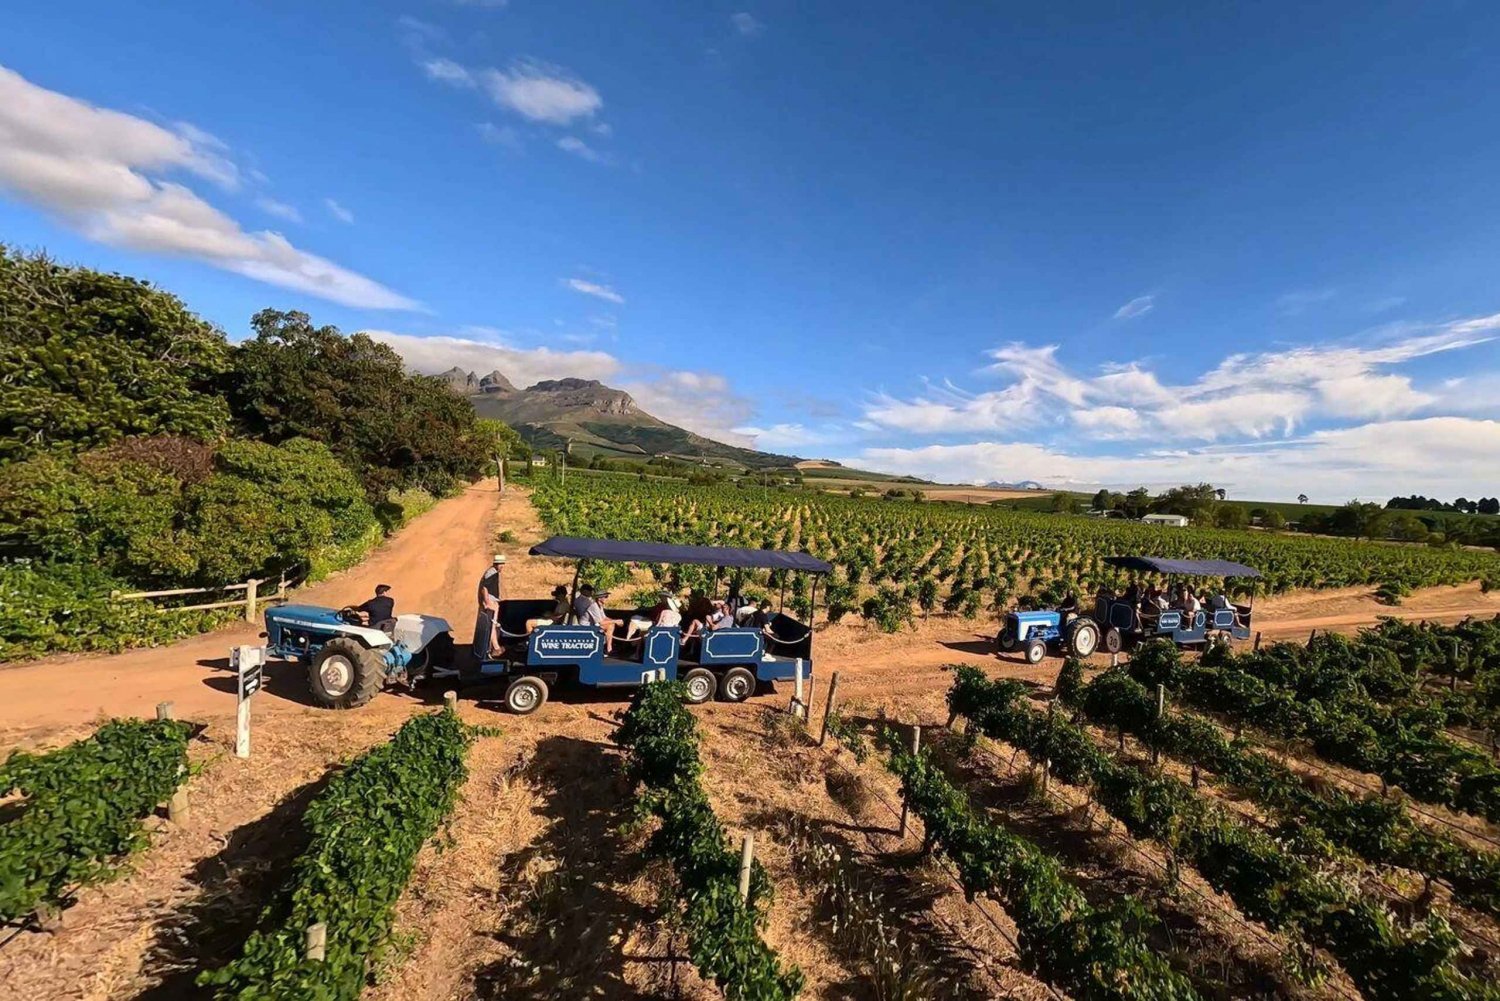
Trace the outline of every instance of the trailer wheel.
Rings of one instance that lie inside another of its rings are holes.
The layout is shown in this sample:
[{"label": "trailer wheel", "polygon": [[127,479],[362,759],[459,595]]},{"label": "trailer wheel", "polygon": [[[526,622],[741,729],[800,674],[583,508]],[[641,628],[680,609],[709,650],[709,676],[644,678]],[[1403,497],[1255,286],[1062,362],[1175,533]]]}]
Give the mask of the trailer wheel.
[{"label": "trailer wheel", "polygon": [[1123,637],[1120,630],[1117,627],[1111,626],[1103,633],[1102,645],[1105,651],[1111,655],[1119,653],[1123,646]]},{"label": "trailer wheel", "polygon": [[1093,654],[1099,645],[1100,636],[1098,626],[1092,620],[1080,619],[1074,626],[1070,633],[1069,640],[1069,646],[1072,653],[1077,657],[1086,658]]},{"label": "trailer wheel", "polygon": [[712,672],[698,666],[688,671],[682,678],[686,694],[686,701],[690,704],[702,704],[712,700],[718,687],[718,680]]},{"label": "trailer wheel", "polygon": [[756,678],[748,669],[741,667],[735,667],[726,672],[719,687],[720,697],[725,701],[738,703],[743,701],[753,694],[756,688]]},{"label": "trailer wheel", "polygon": [[383,663],[376,652],[349,638],[339,637],[325,643],[309,665],[309,685],[313,701],[321,707],[336,709],[356,708],[369,702],[382,687],[385,675]]},{"label": "trailer wheel", "polygon": [[531,675],[514,679],[505,690],[504,701],[508,710],[517,715],[528,715],[536,711],[546,702],[549,692],[546,682],[540,678]]},{"label": "trailer wheel", "polygon": [[1046,643],[1039,638],[1033,638],[1025,644],[1024,651],[1025,662],[1032,665],[1039,664],[1044,658],[1046,654]]}]

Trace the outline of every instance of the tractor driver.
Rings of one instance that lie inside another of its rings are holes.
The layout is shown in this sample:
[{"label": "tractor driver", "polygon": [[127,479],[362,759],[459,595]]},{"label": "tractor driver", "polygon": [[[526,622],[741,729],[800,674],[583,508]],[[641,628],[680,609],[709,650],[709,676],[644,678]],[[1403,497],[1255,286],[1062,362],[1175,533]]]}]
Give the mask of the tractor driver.
[{"label": "tractor driver", "polygon": [[379,584],[375,588],[373,597],[354,608],[359,617],[363,625],[373,625],[377,627],[394,619],[395,599],[389,596],[392,587],[387,584]]}]

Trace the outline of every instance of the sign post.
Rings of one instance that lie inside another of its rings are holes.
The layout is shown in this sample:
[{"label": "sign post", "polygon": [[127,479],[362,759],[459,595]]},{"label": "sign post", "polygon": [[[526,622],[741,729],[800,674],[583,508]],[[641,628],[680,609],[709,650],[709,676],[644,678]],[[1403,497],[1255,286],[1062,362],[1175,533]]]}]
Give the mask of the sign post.
[{"label": "sign post", "polygon": [[231,668],[237,672],[238,682],[237,728],[236,736],[235,753],[237,757],[246,758],[250,757],[250,698],[262,688],[265,647],[244,645],[231,648]]}]

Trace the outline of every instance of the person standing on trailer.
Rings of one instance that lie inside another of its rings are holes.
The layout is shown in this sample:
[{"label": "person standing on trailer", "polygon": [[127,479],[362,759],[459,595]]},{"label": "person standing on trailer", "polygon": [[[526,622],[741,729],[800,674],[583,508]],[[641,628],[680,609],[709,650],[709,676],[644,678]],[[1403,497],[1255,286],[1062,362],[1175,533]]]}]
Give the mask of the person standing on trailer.
[{"label": "person standing on trailer", "polygon": [[502,573],[507,557],[498,553],[493,556],[492,565],[482,575],[478,585],[477,594],[478,607],[473,645],[475,658],[482,661],[491,659],[499,648],[498,635],[500,602],[503,598],[503,584]]}]

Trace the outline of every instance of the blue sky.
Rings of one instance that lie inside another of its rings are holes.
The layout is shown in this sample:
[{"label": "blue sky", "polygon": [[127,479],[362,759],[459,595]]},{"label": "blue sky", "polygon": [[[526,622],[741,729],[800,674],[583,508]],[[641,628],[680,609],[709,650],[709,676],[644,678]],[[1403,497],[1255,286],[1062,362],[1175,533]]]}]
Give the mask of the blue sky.
[{"label": "blue sky", "polygon": [[1083,4],[556,4],[411,0],[407,2],[27,5],[8,12],[0,52],[0,241],[154,279],[238,338],[260,307],[306,308],[317,320],[379,333],[421,369],[498,367],[519,382],[567,374],[596,377],[631,390],[652,413],[731,441],[948,479],[1157,486],[1206,478],[1242,497],[1500,494],[1500,91],[1492,82],[1500,7],[1466,3],[1309,5]]}]

